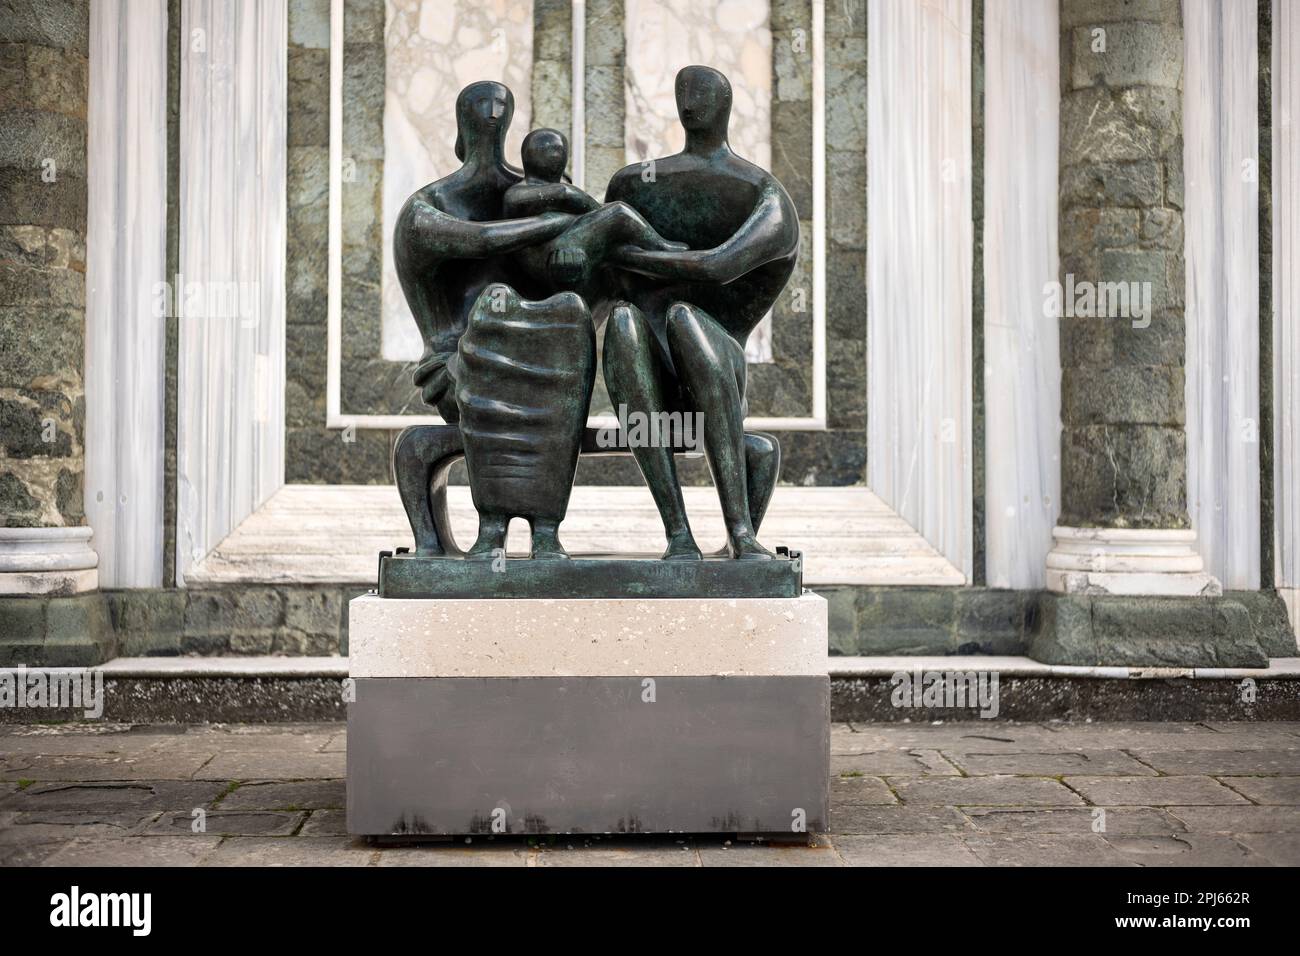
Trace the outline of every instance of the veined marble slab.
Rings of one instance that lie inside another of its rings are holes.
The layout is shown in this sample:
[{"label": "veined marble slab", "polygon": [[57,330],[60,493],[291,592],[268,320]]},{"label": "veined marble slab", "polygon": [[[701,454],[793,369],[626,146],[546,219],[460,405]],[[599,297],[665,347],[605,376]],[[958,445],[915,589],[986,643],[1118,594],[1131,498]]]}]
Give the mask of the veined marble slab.
[{"label": "veined marble slab", "polygon": [[382,355],[386,360],[418,361],[424,347],[402,293],[392,261],[392,231],[402,205],[415,190],[456,170],[461,165],[454,153],[456,135],[455,102],[460,89],[472,82],[491,79],[505,83],[515,96],[515,114],[507,139],[507,160],[518,166],[520,145],[531,126],[531,78],[533,58],[533,0],[386,0],[383,211],[384,223]]},{"label": "veined marble slab", "polygon": [[[675,76],[682,67],[694,64],[709,65],[727,75],[732,84],[733,98],[729,136],[731,146],[738,155],[764,169],[771,169],[771,111],[773,56],[768,0],[626,0],[625,137],[626,160],[629,164],[674,154],[684,148],[685,134],[676,112]],[[745,348],[749,362],[772,362],[772,321],[769,313],[752,332]],[[603,184],[590,184],[593,194],[602,199]]]},{"label": "veined marble slab", "polygon": [[625,0],[625,30],[627,41],[625,81],[627,163],[632,163],[680,152],[686,139],[677,115],[674,84],[678,70],[692,64],[708,65],[723,72],[732,81],[733,99],[729,140],[733,149],[742,157],[767,170],[771,164],[771,117],[772,47],[768,0],[725,0],[701,3],[696,0]]}]

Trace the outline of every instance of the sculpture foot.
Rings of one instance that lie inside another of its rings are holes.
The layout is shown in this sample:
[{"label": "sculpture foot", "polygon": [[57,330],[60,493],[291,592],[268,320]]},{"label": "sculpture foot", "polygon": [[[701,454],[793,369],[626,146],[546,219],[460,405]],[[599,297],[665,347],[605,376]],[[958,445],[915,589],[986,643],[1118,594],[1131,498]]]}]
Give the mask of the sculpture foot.
[{"label": "sculpture foot", "polygon": [[530,555],[531,559],[543,561],[570,560],[570,555],[562,547],[557,545],[554,549],[546,548],[535,548]]},{"label": "sculpture foot", "polygon": [[466,560],[490,560],[505,556],[506,541],[509,519],[503,516],[480,514],[479,531],[476,541],[466,554]]},{"label": "sculpture foot", "polygon": [[775,558],[774,554],[760,544],[752,534],[744,534],[733,537],[729,542],[728,549],[733,559],[742,560],[771,560]]},{"label": "sculpture foot", "polygon": [[570,557],[558,538],[558,527],[559,521],[550,519],[539,519],[531,522],[531,545],[530,558],[536,560],[566,560]]},{"label": "sculpture foot", "polygon": [[661,559],[666,561],[681,560],[702,560],[702,555],[692,536],[688,531],[669,538],[668,546]]}]

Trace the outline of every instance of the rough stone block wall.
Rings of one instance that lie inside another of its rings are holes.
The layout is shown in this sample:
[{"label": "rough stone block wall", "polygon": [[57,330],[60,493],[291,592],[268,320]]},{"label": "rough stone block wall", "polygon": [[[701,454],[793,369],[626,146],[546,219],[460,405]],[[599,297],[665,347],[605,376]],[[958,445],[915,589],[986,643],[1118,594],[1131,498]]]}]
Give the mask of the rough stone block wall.
[{"label": "rough stone block wall", "polygon": [[0,525],[22,527],[76,526],[84,523],[84,374],[86,181],[89,9],[86,0],[9,0],[0,9]]},{"label": "rough stone block wall", "polygon": [[1146,327],[1140,317],[1067,316],[1061,318],[1063,502],[1060,524],[1070,526],[1186,528],[1186,483],[1182,92],[1182,26],[1179,0],[1061,0],[1060,225],[1061,284],[1089,282],[1149,283],[1151,313]]}]

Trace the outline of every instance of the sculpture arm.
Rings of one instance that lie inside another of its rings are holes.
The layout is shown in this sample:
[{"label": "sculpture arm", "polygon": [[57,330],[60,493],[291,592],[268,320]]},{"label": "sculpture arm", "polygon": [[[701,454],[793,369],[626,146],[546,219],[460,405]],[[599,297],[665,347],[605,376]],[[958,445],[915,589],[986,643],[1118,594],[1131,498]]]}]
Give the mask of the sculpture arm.
[{"label": "sculpture arm", "polygon": [[781,190],[768,188],[746,221],[729,239],[712,249],[681,252],[650,251],[630,246],[621,247],[614,256],[614,261],[624,268],[656,277],[688,281],[726,284],[769,262],[787,256],[798,246],[798,235],[793,204]]},{"label": "sculpture arm", "polygon": [[563,213],[549,212],[531,217],[483,222],[466,221],[445,213],[424,199],[413,197],[407,204],[399,220],[396,242],[399,254],[403,249],[426,249],[439,259],[469,258],[474,259],[506,254],[528,246],[548,241],[562,233],[569,224],[571,218]]},{"label": "sculpture arm", "polygon": [[505,193],[504,206],[508,215],[515,216],[537,215],[552,211],[570,214],[583,214],[600,208],[600,203],[583,191],[567,183],[549,183],[541,184],[521,183],[513,186]]}]

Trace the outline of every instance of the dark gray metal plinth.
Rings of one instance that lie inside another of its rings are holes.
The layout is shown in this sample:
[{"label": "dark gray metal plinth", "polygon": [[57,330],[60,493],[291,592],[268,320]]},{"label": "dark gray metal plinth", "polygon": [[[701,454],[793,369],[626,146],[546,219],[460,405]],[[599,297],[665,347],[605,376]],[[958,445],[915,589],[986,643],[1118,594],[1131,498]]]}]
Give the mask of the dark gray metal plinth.
[{"label": "dark gray metal plinth", "polygon": [[348,717],[347,821],[350,834],[405,837],[476,834],[727,832],[792,833],[826,830],[829,768],[829,679],[825,676],[489,678],[357,678]]},{"label": "dark gray metal plinth", "polygon": [[734,560],[727,558],[708,558],[698,561],[661,561],[658,555],[576,556],[566,560],[540,560],[513,558],[467,560],[459,557],[432,557],[382,553],[379,568],[379,595],[386,598],[444,598],[448,599],[507,598],[698,598],[798,597],[802,590],[802,564],[800,552],[789,552],[771,560]]}]

